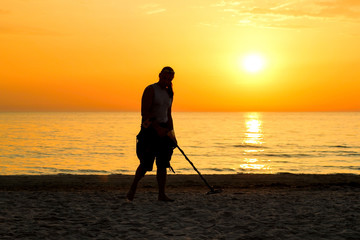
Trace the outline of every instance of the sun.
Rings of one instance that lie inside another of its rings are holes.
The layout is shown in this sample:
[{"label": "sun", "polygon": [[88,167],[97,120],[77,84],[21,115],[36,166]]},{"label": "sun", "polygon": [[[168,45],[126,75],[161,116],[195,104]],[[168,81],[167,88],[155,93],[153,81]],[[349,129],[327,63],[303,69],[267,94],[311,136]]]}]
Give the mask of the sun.
[{"label": "sun", "polygon": [[257,73],[264,69],[265,65],[265,59],[262,55],[258,54],[249,54],[242,59],[242,66],[244,69],[246,71],[250,73]]}]

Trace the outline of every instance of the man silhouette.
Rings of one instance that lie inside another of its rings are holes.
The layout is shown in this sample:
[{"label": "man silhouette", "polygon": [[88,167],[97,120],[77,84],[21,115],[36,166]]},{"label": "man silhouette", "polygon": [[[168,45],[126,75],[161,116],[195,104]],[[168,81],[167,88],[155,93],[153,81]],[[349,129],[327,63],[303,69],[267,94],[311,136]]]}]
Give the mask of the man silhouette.
[{"label": "man silhouette", "polygon": [[140,132],[137,136],[137,143],[136,150],[140,163],[136,171],[134,179],[129,191],[127,194],[127,199],[131,202],[134,198],[138,183],[145,175],[147,171],[152,171],[154,161],[156,158],[157,172],[157,179],[159,191],[158,200],[161,201],[174,201],[165,195],[165,189],[167,174],[167,168],[171,167],[170,162],[173,153],[173,149],[177,146],[177,141],[173,129],[173,122],[171,110],[173,99],[172,81],[174,77],[174,70],[170,67],[164,67],[159,75],[159,81],[146,87],[142,96],[141,111],[142,119],[142,123]]}]

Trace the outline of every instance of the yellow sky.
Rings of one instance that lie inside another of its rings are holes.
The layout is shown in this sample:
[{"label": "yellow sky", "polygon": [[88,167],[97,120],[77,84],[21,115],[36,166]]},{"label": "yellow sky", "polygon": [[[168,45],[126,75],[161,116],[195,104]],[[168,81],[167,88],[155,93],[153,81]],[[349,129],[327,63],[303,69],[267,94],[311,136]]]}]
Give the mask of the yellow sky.
[{"label": "yellow sky", "polygon": [[[0,7],[0,111],[139,111],[142,91],[147,85],[157,81],[159,72],[164,65],[172,66],[176,72],[174,82],[175,97],[173,107],[174,111],[360,111],[360,0],[276,0],[238,1],[208,0],[175,1],[157,0],[153,1],[137,0],[131,1],[107,0],[2,0]],[[242,68],[241,59],[252,52],[262,55],[266,60],[266,67],[257,73],[248,73]]]}]

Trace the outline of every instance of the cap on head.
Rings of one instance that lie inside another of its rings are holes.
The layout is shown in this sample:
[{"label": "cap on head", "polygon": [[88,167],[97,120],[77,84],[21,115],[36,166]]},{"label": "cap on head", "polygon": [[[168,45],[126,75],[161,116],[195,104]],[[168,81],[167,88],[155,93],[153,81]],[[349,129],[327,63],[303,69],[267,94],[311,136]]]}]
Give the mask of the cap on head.
[{"label": "cap on head", "polygon": [[167,66],[165,67],[161,70],[160,74],[165,73],[173,73],[174,74],[175,73],[173,69],[171,67]]}]

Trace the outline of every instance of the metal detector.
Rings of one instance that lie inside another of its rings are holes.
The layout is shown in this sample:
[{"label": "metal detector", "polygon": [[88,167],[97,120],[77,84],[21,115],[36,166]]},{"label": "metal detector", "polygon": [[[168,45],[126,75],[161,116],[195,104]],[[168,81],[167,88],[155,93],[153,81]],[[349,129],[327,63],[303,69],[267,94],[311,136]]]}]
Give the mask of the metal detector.
[{"label": "metal detector", "polygon": [[211,186],[209,184],[206,180],[197,169],[194,165],[189,159],[181,148],[177,145],[176,146],[180,151],[188,162],[190,163],[193,168],[198,174],[204,182],[206,185],[210,190],[210,191],[206,193],[209,194],[213,194],[220,193],[223,191],[220,189],[216,189],[216,190]]}]

